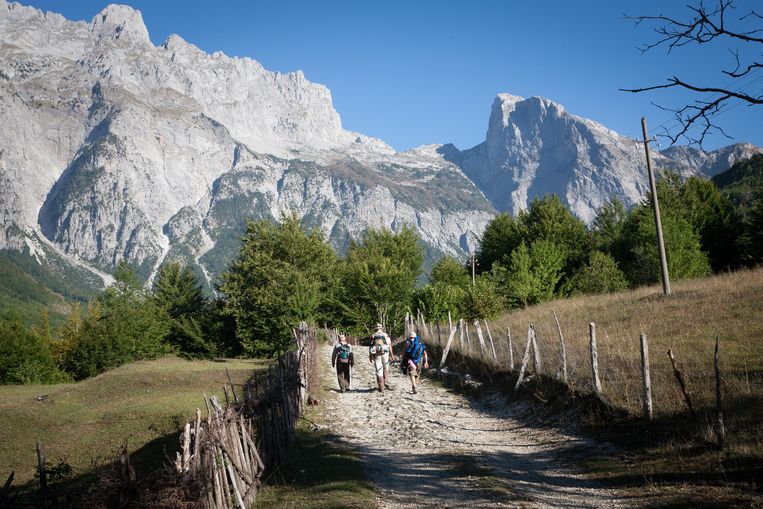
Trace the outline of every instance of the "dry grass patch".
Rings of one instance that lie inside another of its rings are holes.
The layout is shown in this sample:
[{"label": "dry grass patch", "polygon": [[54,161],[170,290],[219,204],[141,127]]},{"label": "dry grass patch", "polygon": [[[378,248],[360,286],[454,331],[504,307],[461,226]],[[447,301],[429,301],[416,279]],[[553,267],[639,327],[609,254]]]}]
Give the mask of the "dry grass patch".
[{"label": "dry grass patch", "polygon": [[730,411],[738,404],[763,399],[763,269],[716,276],[706,279],[674,282],[672,296],[663,297],[659,286],[645,287],[623,293],[566,299],[511,312],[490,324],[499,360],[494,364],[491,353],[487,362],[502,370],[508,368],[507,327],[512,331],[515,364],[521,361],[529,324],[534,324],[541,352],[542,374],[556,377],[559,371],[561,354],[557,329],[552,310],[557,312],[565,339],[570,387],[585,394],[592,391],[589,339],[589,322],[596,322],[600,374],[606,402],[636,414],[642,411],[639,334],[644,333],[648,337],[655,414],[670,415],[684,412],[686,408],[666,353],[670,347],[689,380],[689,388],[698,408],[708,408],[714,404],[713,348],[716,336],[721,336],[720,361],[723,394]]}]

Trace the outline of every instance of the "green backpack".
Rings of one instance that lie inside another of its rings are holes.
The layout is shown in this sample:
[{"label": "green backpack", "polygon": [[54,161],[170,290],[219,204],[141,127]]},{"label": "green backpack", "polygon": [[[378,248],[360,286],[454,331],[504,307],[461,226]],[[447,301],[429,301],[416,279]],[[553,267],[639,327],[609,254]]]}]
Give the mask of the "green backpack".
[{"label": "green backpack", "polygon": [[350,359],[351,348],[349,344],[341,345],[340,343],[339,348],[338,357],[338,361],[344,363],[349,363]]}]

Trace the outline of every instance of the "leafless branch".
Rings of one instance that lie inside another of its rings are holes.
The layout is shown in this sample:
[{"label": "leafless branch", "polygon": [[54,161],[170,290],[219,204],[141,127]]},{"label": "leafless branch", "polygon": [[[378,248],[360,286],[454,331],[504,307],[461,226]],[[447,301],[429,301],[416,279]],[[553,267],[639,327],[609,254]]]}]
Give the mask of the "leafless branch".
[{"label": "leafless branch", "polygon": [[[714,8],[707,8],[701,0],[698,5],[689,5],[688,22],[664,15],[625,17],[634,21],[636,25],[656,23],[655,31],[659,36],[656,41],[645,44],[639,48],[644,53],[660,46],[666,47],[668,53],[677,48],[694,44],[701,45],[721,39],[743,43],[746,48],[759,48],[758,44],[763,45],[763,28],[749,25],[763,17],[754,10],[736,19],[732,16],[735,0],[718,0]],[[724,130],[712,122],[712,117],[722,111],[723,107],[732,102],[742,102],[751,105],[763,105],[763,94],[745,93],[742,88],[705,86],[690,84],[674,76],[664,83],[640,88],[625,88],[620,90],[636,93],[677,88],[691,91],[702,97],[712,93],[710,100],[697,99],[691,104],[673,109],[661,108],[674,113],[681,126],[679,134],[667,134],[673,144],[682,137],[691,143],[701,145],[706,135],[712,131],[717,131],[728,137]],[[734,69],[720,70],[725,75],[734,78],[743,78],[763,67],[763,55],[758,55],[755,49],[756,56],[744,63],[737,48],[732,53],[735,63]],[[689,135],[692,126],[699,126],[699,136],[695,137]]]}]

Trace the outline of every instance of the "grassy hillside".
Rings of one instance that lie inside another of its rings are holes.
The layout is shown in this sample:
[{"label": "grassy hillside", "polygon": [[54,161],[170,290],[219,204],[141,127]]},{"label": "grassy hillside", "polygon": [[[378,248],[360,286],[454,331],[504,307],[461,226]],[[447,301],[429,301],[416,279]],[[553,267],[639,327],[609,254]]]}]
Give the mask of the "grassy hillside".
[{"label": "grassy hillside", "polygon": [[697,406],[708,408],[714,404],[713,348],[716,336],[720,336],[720,366],[723,377],[723,390],[728,403],[750,398],[763,398],[763,268],[695,280],[672,282],[673,295],[664,298],[660,286],[644,287],[623,293],[566,299],[512,312],[490,325],[500,338],[498,348],[504,363],[508,357],[506,336],[507,326],[513,330],[516,362],[521,361],[528,325],[534,323],[542,356],[544,374],[556,375],[560,362],[560,349],[557,329],[552,310],[557,313],[565,339],[571,386],[584,392],[592,391],[589,343],[589,321],[596,324],[600,374],[606,400],[633,413],[641,412],[640,333],[648,337],[655,413],[667,415],[685,411],[685,407],[666,352],[671,347],[680,366],[689,377],[689,385]]},{"label": "grassy hillside", "polygon": [[48,310],[51,323],[54,327],[63,321],[68,313],[72,301],[86,302],[94,295],[98,286],[96,281],[82,269],[75,267],[52,251],[46,253],[47,261],[42,265],[34,258],[30,254],[0,249],[0,312],[11,310],[21,315],[28,324],[39,323],[43,310]]},{"label": "grassy hillside", "polygon": [[[171,357],[152,361],[137,362],[117,368],[80,383],[38,386],[0,386],[0,414],[2,418],[0,429],[0,476],[4,481],[11,471],[15,470],[17,486],[34,478],[36,462],[36,442],[41,441],[45,444],[46,460],[55,465],[62,461],[73,468],[75,476],[85,473],[94,465],[114,459],[121,444],[126,441],[137,470],[144,474],[162,465],[167,455],[174,455],[177,444],[176,431],[195,414],[195,408],[204,407],[203,394],[216,394],[222,399],[222,387],[226,382],[226,367],[235,383],[242,383],[257,369],[263,368],[266,364],[253,360],[191,361]],[[36,400],[41,394],[46,396],[43,401]]]},{"label": "grassy hillside", "polygon": [[[655,498],[654,507],[749,507],[750,490],[763,486],[763,285],[763,268],[699,279],[672,282],[673,295],[664,297],[660,286],[644,287],[623,293],[566,299],[511,312],[490,323],[499,361],[481,360],[477,346],[464,358],[456,354],[453,360],[477,372],[479,365],[491,372],[505,371],[508,366],[507,327],[512,329],[515,369],[522,361],[529,324],[535,324],[541,355],[541,372],[547,377],[533,380],[523,394],[531,399],[540,419],[565,425],[574,422],[592,436],[606,439],[622,447],[622,454],[592,458],[585,450],[572,459],[596,478],[642,494],[645,483]],[[714,431],[715,385],[713,353],[716,336],[720,336],[719,358],[726,437],[725,448],[717,449]],[[647,334],[655,417],[651,423],[642,418],[642,383],[639,334]],[[589,341],[589,321],[596,324],[599,366],[604,402],[618,410],[605,410],[588,395],[593,393]],[[688,387],[698,417],[695,422],[686,406],[666,353],[671,348],[688,380]],[[570,392],[550,379],[558,376],[561,347],[553,311],[557,312],[566,344]],[[512,392],[514,377],[507,377],[507,391]],[[534,372],[532,357],[527,371]],[[455,351],[461,351],[456,339]],[[472,345],[477,345],[472,331]]]}]

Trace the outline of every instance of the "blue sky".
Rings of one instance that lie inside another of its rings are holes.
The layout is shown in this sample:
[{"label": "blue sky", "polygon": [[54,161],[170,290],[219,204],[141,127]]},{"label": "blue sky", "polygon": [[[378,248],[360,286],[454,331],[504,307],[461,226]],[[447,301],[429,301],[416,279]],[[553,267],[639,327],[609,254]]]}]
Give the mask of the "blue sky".
[{"label": "blue sky", "polygon": [[[652,102],[668,107],[683,104],[681,94],[668,93],[630,94],[617,89],[656,84],[673,75],[708,85],[727,85],[734,81],[719,72],[734,63],[729,50],[738,46],[711,45],[679,49],[669,55],[661,47],[642,55],[637,46],[657,38],[649,26],[636,26],[622,14],[674,14],[685,17],[685,5],[694,1],[508,1],[304,1],[274,0],[263,1],[129,0],[123,2],[141,11],[154,44],[160,44],[173,32],[208,52],[221,51],[229,55],[252,57],[270,70],[286,72],[302,69],[309,80],[327,85],[345,128],[383,139],[399,151],[430,143],[452,143],[464,150],[484,141],[491,104],[496,94],[505,92],[526,97],[537,95],[559,102],[571,113],[593,119],[622,134],[641,138],[640,118],[645,115],[653,135],[660,126],[673,127],[672,114],[655,107]],[[733,140],[714,135],[706,140],[706,150],[745,140],[763,147],[763,106],[737,105],[716,119]],[[89,20],[109,2],[90,0],[23,0],[24,4],[61,13],[71,19]],[[733,87],[758,95],[763,88],[763,69],[751,78],[733,83]],[[758,0],[737,0],[739,13],[750,11]]]}]

